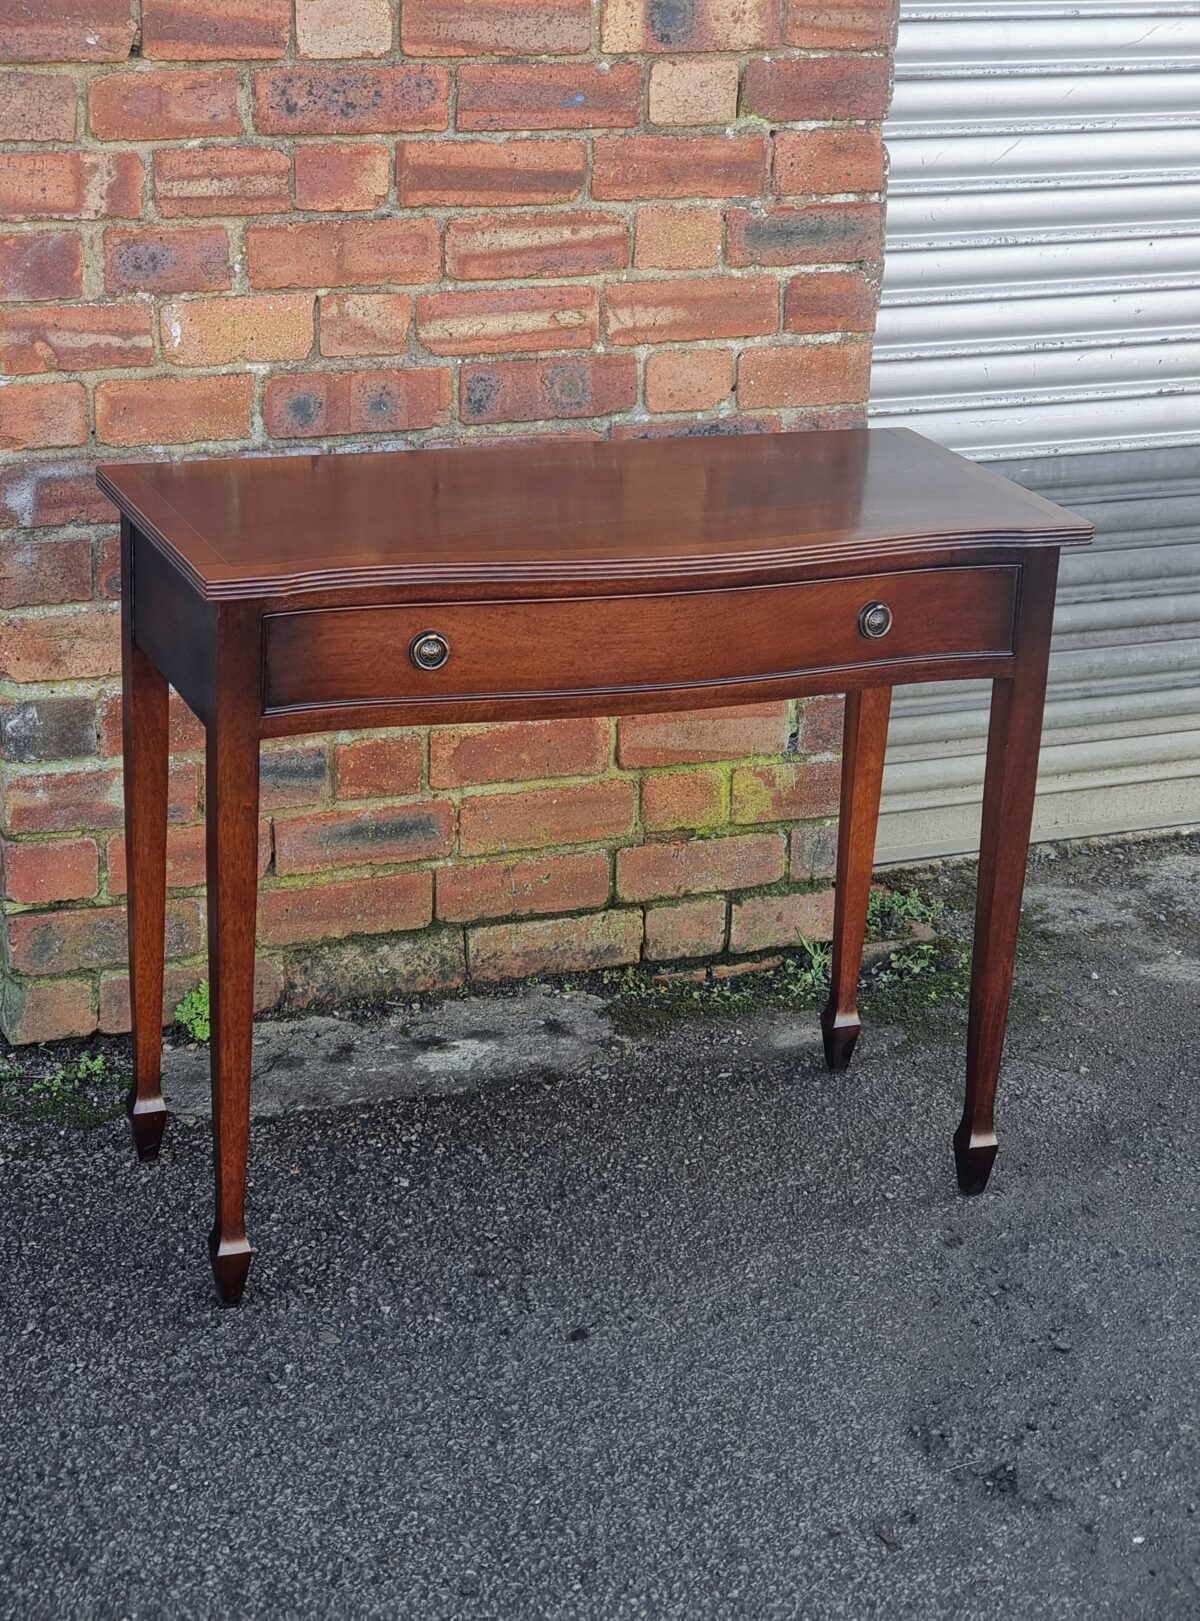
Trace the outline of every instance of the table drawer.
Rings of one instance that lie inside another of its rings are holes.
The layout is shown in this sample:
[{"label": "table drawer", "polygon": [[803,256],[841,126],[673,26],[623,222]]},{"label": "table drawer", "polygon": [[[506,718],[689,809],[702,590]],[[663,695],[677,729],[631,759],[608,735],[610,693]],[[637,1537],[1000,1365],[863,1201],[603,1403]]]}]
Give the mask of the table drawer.
[{"label": "table drawer", "polygon": [[270,614],[264,621],[265,700],[267,711],[384,702],[492,699],[709,687],[785,678],[791,674],[943,658],[1011,655],[1019,568],[1011,566],[906,571],[793,584],[704,591],[566,599],[552,598],[315,609]]}]

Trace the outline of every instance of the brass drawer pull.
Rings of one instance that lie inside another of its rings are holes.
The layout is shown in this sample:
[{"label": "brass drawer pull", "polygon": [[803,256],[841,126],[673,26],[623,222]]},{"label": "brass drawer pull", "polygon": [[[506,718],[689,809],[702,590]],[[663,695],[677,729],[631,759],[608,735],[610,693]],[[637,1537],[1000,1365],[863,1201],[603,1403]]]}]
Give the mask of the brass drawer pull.
[{"label": "brass drawer pull", "polygon": [[415,637],[410,645],[410,658],[417,668],[427,671],[436,671],[445,665],[450,655],[449,645],[445,637],[436,632],[425,632]]},{"label": "brass drawer pull", "polygon": [[869,639],[879,639],[887,635],[892,628],[893,620],[892,611],[888,605],[882,602],[873,602],[866,605],[860,613],[858,623],[860,634]]}]

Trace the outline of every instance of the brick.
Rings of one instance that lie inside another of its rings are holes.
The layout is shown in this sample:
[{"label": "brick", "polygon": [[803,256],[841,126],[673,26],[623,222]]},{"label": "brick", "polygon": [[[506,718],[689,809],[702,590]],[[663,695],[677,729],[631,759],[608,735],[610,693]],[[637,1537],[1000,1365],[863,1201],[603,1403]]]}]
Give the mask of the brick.
[{"label": "brick", "polygon": [[784,293],[784,330],[791,333],[816,334],[840,332],[870,332],[874,329],[878,295],[876,286],[864,276],[856,272],[829,271],[817,273],[803,273],[792,278]]},{"label": "brick", "polygon": [[572,918],[554,918],[480,926],[470,930],[468,948],[471,977],[478,982],[499,982],[550,973],[593,971],[635,962],[640,956],[643,928],[641,912],[621,909]]},{"label": "brick", "polygon": [[351,939],[322,948],[307,946],[283,958],[284,978],[283,1001],[291,1009],[343,1003],[349,999],[394,1003],[400,997],[454,989],[465,981],[465,960],[462,930],[438,929],[397,937]]},{"label": "brick", "polygon": [[504,55],[563,55],[587,53],[591,44],[591,0],[405,0],[401,15],[401,47],[406,54],[421,56]]},{"label": "brick", "polygon": [[141,159],[135,153],[45,152],[0,154],[0,218],[23,220],[63,218],[89,219],[135,217],[140,213],[144,171]]},{"label": "brick", "polygon": [[105,286],[110,293],[138,292],[163,293],[228,290],[232,285],[228,235],[223,226],[199,227],[165,227],[115,228],[104,232]]},{"label": "brick", "polygon": [[260,71],[254,75],[254,126],[263,133],[340,135],[445,130],[449,119],[449,74],[443,67],[405,65],[394,67],[293,67]]},{"label": "brick", "polygon": [[779,330],[779,289],[774,278],[717,276],[699,279],[676,279],[610,284],[605,293],[606,334],[612,343],[623,345],[769,335]]},{"label": "brick", "polygon": [[813,818],[836,814],[840,782],[840,763],[834,759],[760,766],[735,768],[732,775],[731,821],[746,824]]},{"label": "brick", "polygon": [[117,826],[123,819],[123,802],[120,773],[112,771],[70,771],[14,776],[8,782],[3,807],[6,828],[14,834],[64,832]]},{"label": "brick", "polygon": [[743,80],[742,110],[778,124],[806,120],[881,120],[885,115],[890,94],[891,63],[884,57],[854,56],[758,59],[748,62]]},{"label": "brick", "polygon": [[166,140],[238,134],[240,126],[237,102],[237,77],[234,71],[144,71],[103,75],[91,81],[88,93],[88,116],[91,133],[101,139],[129,141]]},{"label": "brick", "polygon": [[[203,887],[206,876],[206,853],[205,830],[203,823],[189,826],[174,826],[167,828],[166,871],[168,888],[173,890]],[[127,857],[125,836],[119,833],[108,841],[106,856],[108,894],[115,896],[125,895],[127,888]],[[265,817],[259,825],[258,873],[261,878],[269,865],[271,856],[270,823]]]},{"label": "brick", "polygon": [[639,64],[628,62],[602,67],[596,64],[466,65],[457,70],[457,128],[466,131],[523,130],[634,127],[640,121],[642,76]]},{"label": "brick", "polygon": [[485,726],[433,728],[430,733],[430,782],[434,788],[452,788],[599,774],[607,768],[610,748],[609,724],[602,719],[581,719],[501,722]]},{"label": "brick", "polygon": [[[99,1010],[99,1028],[106,1033],[123,1033],[129,1031],[131,1023],[128,974],[102,973],[100,977]],[[175,1009],[186,994],[196,987],[203,977],[202,970],[195,967],[168,967],[165,974],[162,1022],[165,1027],[175,1023]],[[267,1011],[278,1003],[283,993],[283,977],[278,962],[260,954],[255,967],[254,1012]]]},{"label": "brick", "polygon": [[93,464],[89,462],[62,461],[28,465],[20,463],[0,469],[0,531],[11,528],[44,528],[65,525],[113,522],[114,508],[96,487]]},{"label": "brick", "polygon": [[618,762],[624,767],[631,768],[739,759],[750,756],[779,754],[786,750],[789,732],[789,706],[785,703],[766,703],[757,705],[710,709],[676,714],[627,716],[618,721]]},{"label": "brick", "polygon": [[270,294],[170,301],[162,306],[160,316],[163,353],[168,360],[183,366],[217,366],[238,363],[305,359],[313,345],[315,300],[310,294]]},{"label": "brick", "polygon": [[402,369],[341,373],[312,373],[274,377],[267,383],[264,417],[268,433],[277,438],[330,436],[379,432],[403,432],[443,425],[449,420],[451,378],[448,369],[411,367]]},{"label": "brick", "polygon": [[40,906],[93,898],[97,892],[99,881],[98,846],[93,838],[0,842],[0,866],[3,876],[1,892],[11,902]]},{"label": "brick", "polygon": [[865,401],[870,391],[871,343],[863,339],[830,344],[774,346],[745,351],[739,363],[737,391],[739,405],[744,409],[807,406]]},{"label": "brick", "polygon": [[254,384],[252,375],[228,375],[202,378],[160,378],[101,382],[96,389],[96,436],[100,442],[113,445],[183,444],[230,441],[250,437]]},{"label": "brick", "polygon": [[775,0],[602,0],[602,49],[608,52],[707,51],[741,51],[765,48],[779,44],[779,7]]},{"label": "brick", "polygon": [[645,914],[645,957],[652,961],[667,961],[710,956],[723,951],[725,940],[727,903],[724,897],[704,897],[700,899],[673,904],[647,907]]},{"label": "brick", "polygon": [[774,190],[781,195],[875,192],[882,191],[885,183],[885,155],[881,132],[877,129],[840,128],[781,131],[775,135]]},{"label": "brick", "polygon": [[340,939],[355,935],[397,932],[423,928],[433,920],[433,875],[428,872],[414,872],[295,888],[275,888],[261,894],[258,907],[258,936],[268,945],[284,946],[306,941]]},{"label": "brick", "polygon": [[[23,913],[9,919],[9,953],[12,966],[20,973],[40,975],[69,973],[102,967],[121,961],[127,955],[125,907],[105,907]],[[168,904],[166,919],[166,952],[169,957],[193,955],[202,945],[199,906],[192,900],[177,900]]]},{"label": "brick", "polygon": [[661,351],[650,355],[646,363],[645,394],[647,407],[654,412],[687,412],[711,410],[731,394],[733,386],[733,355],[725,350]]},{"label": "brick", "polygon": [[291,162],[287,153],[278,149],[246,146],[169,149],[154,154],[154,188],[159,210],[166,218],[246,215],[287,211],[291,209]]},{"label": "brick", "polygon": [[798,746],[801,753],[810,754],[836,753],[842,748],[844,713],[844,700],[840,697],[811,697],[802,702]]},{"label": "brick", "polygon": [[96,548],[96,595],[103,599],[120,601],[120,540],[119,529],[97,539]]},{"label": "brick", "polygon": [[60,370],[71,371],[147,366],[154,362],[149,309],[145,304],[109,305],[55,304],[0,307],[0,372],[29,375]]},{"label": "brick", "polygon": [[764,135],[638,135],[597,136],[594,147],[592,195],[600,200],[625,200],[699,197],[720,198],[761,194],[765,187],[769,165],[769,146]]},{"label": "brick", "polygon": [[324,356],[345,357],[399,354],[406,350],[414,303],[408,295],[395,293],[351,293],[323,295],[319,301],[320,350]]},{"label": "brick", "polygon": [[779,204],[760,209],[731,209],[728,222],[728,262],[734,266],[839,263],[881,259],[883,250],[883,214],[878,202],[799,205]]},{"label": "brick", "polygon": [[87,398],[83,385],[77,382],[13,384],[0,390],[0,450],[13,452],[33,449],[82,445],[87,438]]},{"label": "brick", "polygon": [[264,288],[341,286],[378,283],[418,284],[437,280],[440,273],[440,243],[436,223],[430,220],[382,219],[250,227],[247,232],[246,253],[252,286]]},{"label": "brick", "polygon": [[648,205],[637,209],[635,263],[638,268],[679,269],[702,269],[716,266],[720,258],[723,240],[723,219],[719,209],[703,207],[663,207]]},{"label": "brick", "polygon": [[609,854],[603,851],[579,851],[542,857],[455,865],[441,868],[437,874],[437,915],[445,921],[464,923],[482,919],[576,911],[603,907],[608,903],[611,879]]},{"label": "brick", "polygon": [[651,123],[672,126],[727,124],[737,117],[740,65],[735,59],[658,61],[651,67],[649,93],[649,115]]},{"label": "brick", "polygon": [[297,48],[300,56],[316,58],[378,57],[387,55],[392,46],[392,6],[389,0],[296,0],[296,26]]},{"label": "brick", "polygon": [[727,819],[727,779],[720,771],[707,769],[650,773],[641,782],[641,819],[646,830],[711,829]]},{"label": "brick", "polygon": [[340,811],[299,818],[279,818],[275,825],[275,869],[284,876],[326,868],[376,864],[399,864],[449,855],[453,834],[454,808],[446,801],[425,801],[408,805],[379,808],[373,811]]},{"label": "brick", "polygon": [[359,739],[336,747],[334,756],[335,792],[339,800],[410,795],[420,791],[424,767],[424,749],[421,736],[414,732],[397,736]]},{"label": "brick", "polygon": [[783,833],[762,833],[644,845],[617,851],[617,896],[623,900],[645,900],[754,887],[779,881],[784,875],[785,841]]},{"label": "brick", "polygon": [[28,73],[0,73],[0,141],[31,142],[56,142],[73,141],[76,132],[77,96],[74,81],[66,75],[47,75]]},{"label": "brick", "polygon": [[328,766],[326,750],[322,743],[303,746],[292,743],[269,745],[260,752],[260,800],[264,810],[314,806],[325,800],[328,783]]},{"label": "brick", "polygon": [[0,634],[0,677],[17,682],[83,680],[114,674],[120,668],[119,619],[111,607],[107,607],[48,614],[10,614]]},{"label": "brick", "polygon": [[790,870],[794,882],[806,882],[834,876],[836,868],[837,842],[837,826],[835,822],[814,822],[798,824],[791,831]]},{"label": "brick", "polygon": [[6,703],[0,711],[0,758],[15,763],[32,763],[75,756],[89,756],[95,753],[97,736],[97,708],[91,697],[47,695]]},{"label": "brick", "polygon": [[623,217],[613,212],[576,210],[565,212],[514,214],[483,214],[452,219],[446,230],[446,262],[448,274],[460,280],[524,279],[551,276],[589,276],[609,270],[625,269],[629,261],[628,227]]},{"label": "brick", "polygon": [[785,37],[788,44],[811,50],[855,50],[886,49],[893,42],[897,10],[895,0],[831,0],[818,6],[805,4],[800,0],[787,0],[785,16]]},{"label": "brick", "polygon": [[0,233],[0,302],[17,302],[35,299],[73,298],[83,295],[83,258],[81,237],[75,232],[43,232],[39,233]]},{"label": "brick", "polygon": [[0,985],[0,1030],[14,1046],[89,1035],[96,1029],[96,1011],[90,981],[76,979],[53,979],[39,982],[25,983],[14,981]]},{"label": "brick", "polygon": [[43,0],[0,0],[0,60],[11,62],[94,62],[127,58],[136,32],[130,0],[60,0],[54,4]]},{"label": "brick", "polygon": [[286,54],[291,26],[291,0],[142,0],[142,54],[149,59],[192,60],[270,59]]},{"label": "brick", "polygon": [[390,190],[390,156],[387,146],[374,142],[302,144],[295,151],[295,195],[297,209],[322,211],[371,211],[386,201]]},{"label": "brick", "polygon": [[631,408],[637,400],[637,362],[634,356],[603,355],[502,362],[464,366],[460,378],[460,414],[464,424],[574,419],[609,415]]},{"label": "brick", "polygon": [[583,141],[525,139],[500,142],[460,141],[451,143],[399,142],[397,149],[397,180],[400,203],[406,207],[510,206],[571,201],[581,193],[587,176],[587,149]]},{"label": "brick", "polygon": [[[75,540],[42,542],[0,541],[0,609],[86,600],[92,596],[92,546],[90,540]],[[0,710],[0,728],[4,723],[4,712]]]},{"label": "brick", "polygon": [[731,911],[730,950],[735,953],[753,952],[780,946],[797,946],[807,942],[828,940],[832,937],[833,915],[833,891],[824,890],[750,896],[734,901]]},{"label": "brick", "polygon": [[420,342],[435,355],[472,355],[591,348],[599,341],[599,296],[595,288],[567,286],[493,291],[448,292],[424,295],[416,299],[417,331]]},{"label": "brick", "polygon": [[527,789],[515,794],[478,794],[462,800],[459,816],[459,847],[464,855],[490,854],[502,851],[531,849],[549,845],[593,843],[629,835],[633,830],[636,811],[634,785],[626,780],[611,778],[583,784],[565,784],[543,789]]}]

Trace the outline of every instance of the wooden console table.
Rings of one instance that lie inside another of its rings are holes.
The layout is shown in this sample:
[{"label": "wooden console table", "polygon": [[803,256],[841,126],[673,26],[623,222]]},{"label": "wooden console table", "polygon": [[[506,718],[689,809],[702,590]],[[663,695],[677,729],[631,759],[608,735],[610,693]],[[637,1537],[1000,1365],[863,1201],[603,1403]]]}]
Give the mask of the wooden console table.
[{"label": "wooden console table", "polygon": [[228,1303],[240,1299],[252,1258],[244,1221],[252,1053],[260,739],[333,729],[690,709],[813,694],[847,693],[831,996],[822,1017],[828,1065],[845,1067],[861,1027],[856,1005],[892,686],[979,676],[993,679],[968,1041],[966,1103],[953,1143],[960,1185],[970,1193],[985,1187],[997,1149],[992,1110],[1004,1038],[1037,769],[1059,547],[1089,541],[1089,524],[906,430],[845,431],[104,466],[97,480],[122,513],[124,744],[130,956],[135,1065],[129,1112],[139,1156],[157,1155],[166,1113],[160,1090],[170,682],[207,727],[206,810],[216,1216],[209,1243],[218,1290]]}]

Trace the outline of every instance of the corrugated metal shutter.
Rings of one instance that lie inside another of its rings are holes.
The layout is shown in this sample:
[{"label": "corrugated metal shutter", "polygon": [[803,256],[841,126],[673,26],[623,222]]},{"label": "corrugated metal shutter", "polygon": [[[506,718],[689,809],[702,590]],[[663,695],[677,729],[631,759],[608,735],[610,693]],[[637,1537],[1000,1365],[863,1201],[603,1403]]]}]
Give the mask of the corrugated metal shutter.
[{"label": "corrugated metal shutter", "polygon": [[[887,258],[872,391],[873,421],[912,427],[1092,517],[1099,532],[1093,552],[1065,558],[1035,837],[1047,838],[1200,822],[1200,3],[1001,4],[928,2],[902,6],[891,119]],[[880,839],[881,860],[973,848],[987,717],[983,687],[898,693]]]}]

